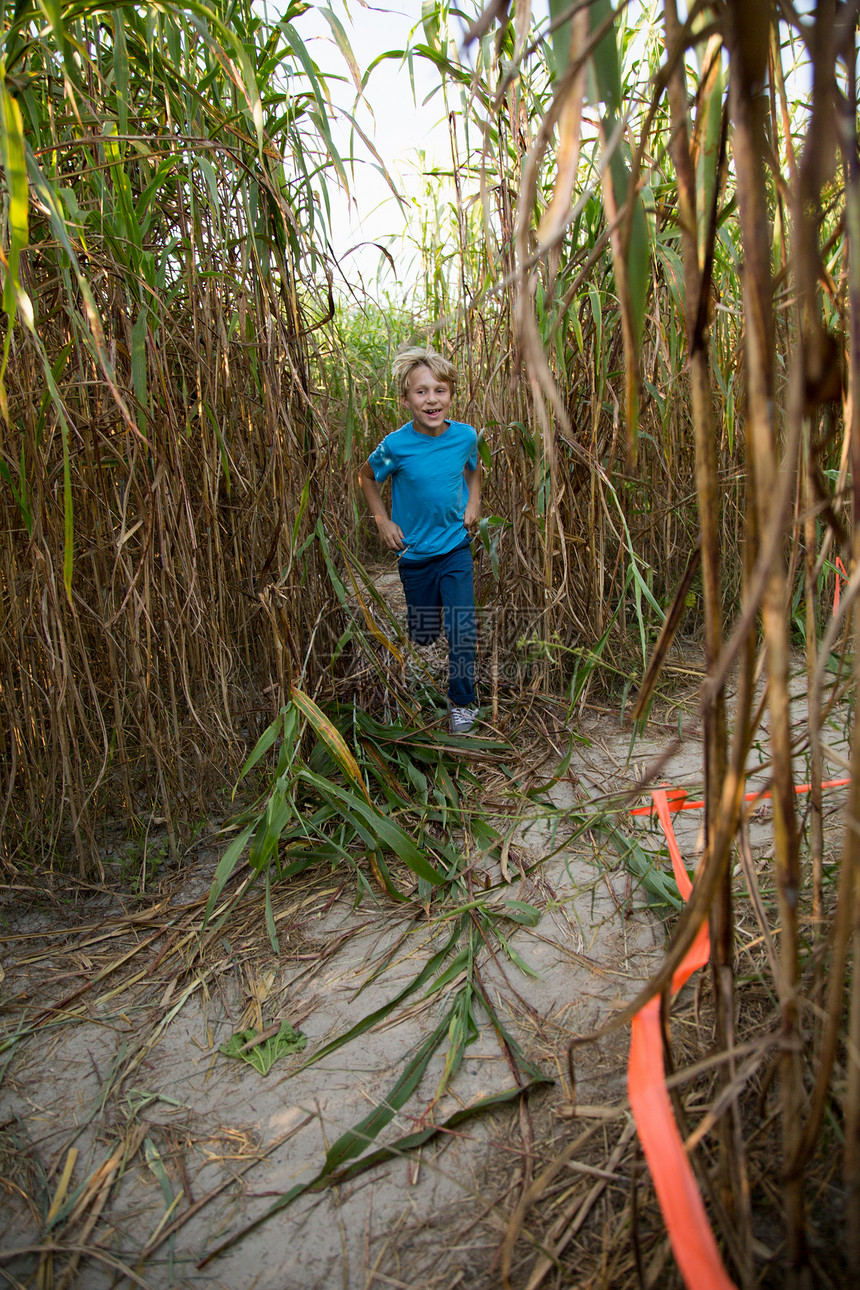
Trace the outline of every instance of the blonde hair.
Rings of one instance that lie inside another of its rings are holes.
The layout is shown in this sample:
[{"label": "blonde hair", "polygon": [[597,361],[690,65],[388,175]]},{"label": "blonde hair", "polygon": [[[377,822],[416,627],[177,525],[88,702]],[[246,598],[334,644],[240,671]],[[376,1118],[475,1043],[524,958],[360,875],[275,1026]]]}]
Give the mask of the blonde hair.
[{"label": "blonde hair", "polygon": [[400,396],[405,397],[408,391],[409,380],[414,370],[425,365],[436,380],[448,384],[453,396],[459,374],[452,362],[429,347],[413,346],[399,350],[392,361],[392,374],[399,388]]}]

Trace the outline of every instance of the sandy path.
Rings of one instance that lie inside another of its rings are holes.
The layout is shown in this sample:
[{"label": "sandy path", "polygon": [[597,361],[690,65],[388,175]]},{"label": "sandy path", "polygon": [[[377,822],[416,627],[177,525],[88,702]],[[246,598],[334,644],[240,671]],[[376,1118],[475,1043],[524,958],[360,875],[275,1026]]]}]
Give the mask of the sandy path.
[{"label": "sandy path", "polygon": [[[197,1264],[296,1184],[314,1178],[331,1143],[380,1104],[437,1022],[457,980],[432,996],[421,989],[374,1029],[304,1070],[301,1061],[398,994],[445,939],[447,926],[381,899],[357,904],[354,880],[324,872],[274,890],[273,910],[282,950],[276,957],[266,938],[262,896],[251,892],[201,956],[196,950],[203,901],[218,855],[211,843],[198,846],[184,874],[130,920],[115,903],[19,913],[7,903],[2,931],[4,1033],[25,1033],[2,1052],[0,1229],[4,1252],[54,1241],[53,1285],[97,1290],[122,1283],[116,1259],[148,1287],[230,1287],[234,1290],[368,1290],[375,1286],[480,1287],[498,1284],[493,1262],[534,1138],[543,1152],[569,1132],[554,1114],[565,1106],[567,1037],[591,1030],[631,997],[659,959],[666,910],[647,910],[643,892],[603,837],[587,833],[568,845],[572,825],[608,794],[634,788],[657,759],[663,781],[695,788],[700,768],[695,722],[687,710],[685,740],[677,743],[677,724],[655,722],[630,757],[629,734],[605,714],[583,723],[569,774],[519,817],[506,860],[513,882],[502,884],[498,858],[475,861],[476,890],[490,903],[524,900],[542,912],[535,928],[505,923],[507,940],[533,974],[484,947],[478,972],[494,1009],[527,1060],[557,1082],[548,1091],[491,1112],[342,1186],[304,1195],[202,1269]],[[477,1005],[478,1034],[446,1093],[436,1101],[446,1045],[438,1049],[408,1102],[381,1134],[376,1146],[516,1085],[518,1076],[484,1009]],[[306,1053],[280,1059],[267,1076],[219,1054],[219,1044],[255,1019],[264,1025],[287,1018],[308,1037]],[[583,1051],[577,1070],[579,1103],[604,1103],[623,1097],[625,1035]],[[648,820],[615,817],[646,851],[660,852],[662,839]],[[695,863],[699,816],[678,816],[678,838],[691,866]],[[1,1265],[22,1284],[31,1285],[41,1256],[25,1253]],[[71,1153],[76,1153],[58,1222],[49,1230],[45,1221]],[[753,846],[766,846],[771,829],[765,816],[753,824]],[[834,729],[831,773],[838,772],[842,736]],[[39,1010],[61,999],[64,1012],[39,1018]],[[73,1247],[90,1250],[75,1268]]]},{"label": "sandy path", "polygon": [[[206,1252],[270,1206],[274,1197],[320,1169],[327,1146],[383,1100],[405,1064],[439,1019],[447,994],[411,997],[392,1017],[315,1065],[296,1073],[301,1057],[283,1058],[266,1076],[220,1055],[217,1046],[251,1017],[256,993],[263,1020],[300,1018],[309,1053],[395,996],[440,943],[440,929],[402,916],[390,904],[354,906],[354,888],[319,879],[296,899],[275,899],[283,954],[276,960],[249,909],[225,930],[218,969],[195,978],[193,966],[176,986],[158,977],[157,957],[165,938],[132,955],[132,981],[109,978],[86,997],[80,1015],[53,1023],[18,1044],[5,1070],[0,1107],[5,1136],[4,1248],[39,1243],[40,1225],[17,1189],[47,1209],[70,1148],[78,1150],[70,1194],[122,1145],[136,1152],[119,1167],[93,1235],[131,1267],[163,1222],[242,1170],[288,1133],[290,1137],[181,1227],[170,1249],[163,1244],[138,1270],[147,1286],[227,1286],[271,1290],[401,1283],[412,1286],[446,1284],[473,1261],[486,1267],[487,1223],[475,1250],[452,1250],[451,1236],[488,1206],[485,1178],[519,1180],[522,1162],[518,1111],[502,1108],[421,1150],[420,1160],[395,1160],[340,1188],[305,1196],[201,1271],[195,1265]],[[535,872],[490,898],[527,900],[543,912],[535,929],[508,924],[509,941],[537,977],[485,952],[481,978],[499,1015],[528,1058],[554,1079],[560,1074],[566,1033],[591,1027],[644,979],[662,935],[649,914],[618,912],[631,895],[626,873],[607,874],[564,848]],[[27,940],[5,940],[5,1011],[22,1017],[88,979],[101,962],[97,931],[75,930],[74,919],[65,934],[50,941],[24,924]],[[446,1096],[428,1112],[439,1122],[460,1106],[515,1086],[514,1072],[481,1008],[482,1026]],[[445,1057],[440,1049],[403,1112],[391,1122],[382,1141],[407,1133],[432,1105]],[[515,838],[508,860],[527,866],[540,856],[555,818],[538,819]],[[595,1089],[581,1085],[580,1098],[618,1094],[623,1063],[613,1056]],[[206,882],[213,858],[200,856],[197,871],[169,903],[180,926],[189,886]],[[113,1275],[89,1259],[77,1284],[96,1288],[112,1284]],[[399,953],[369,985],[374,967],[398,941]],[[5,1267],[21,1278],[33,1261],[24,1258]],[[127,951],[141,938],[127,928],[119,943]],[[340,948],[320,962],[319,955],[340,938]]]}]

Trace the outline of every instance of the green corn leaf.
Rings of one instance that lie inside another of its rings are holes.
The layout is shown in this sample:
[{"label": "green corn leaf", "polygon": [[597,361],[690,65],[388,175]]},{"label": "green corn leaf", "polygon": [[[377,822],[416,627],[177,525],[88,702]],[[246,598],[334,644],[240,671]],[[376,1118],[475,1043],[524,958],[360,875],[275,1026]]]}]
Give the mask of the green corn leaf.
[{"label": "green corn leaf", "polygon": [[295,548],[301,523],[307,508],[310,496],[310,487],[311,479],[309,475],[304,484],[302,490],[292,531],[292,546]]},{"label": "green corn leaf", "polygon": [[536,980],[541,980],[541,973],[530,967],[502,934],[497,925],[493,927],[494,932],[506,955],[524,974]]},{"label": "green corn leaf", "polygon": [[388,895],[398,903],[407,900],[407,896],[400,892],[394,884],[381,851],[377,849],[369,853],[369,857],[372,867],[379,877]]},{"label": "green corn leaf", "polygon": [[217,221],[220,219],[220,205],[217,180],[215,170],[210,161],[204,157],[197,157],[196,161],[204,177],[209,198],[210,208]]},{"label": "green corn leaf", "polygon": [[497,905],[486,905],[487,912],[498,912],[511,921],[524,926],[533,927],[540,921],[541,913],[537,908],[527,903],[515,900],[506,900]]},{"label": "green corn leaf", "polygon": [[329,129],[330,109],[327,98],[322,91],[318,70],[296,30],[289,22],[281,22],[279,26],[289,41],[290,47],[301,63],[312,89],[319,111],[311,115],[326,145],[329,157],[345,192],[350,192],[348,177],[338,150],[335,146]]},{"label": "green corn leaf", "polygon": [[590,29],[593,34],[609,23],[608,29],[596,46],[592,55],[593,70],[597,89],[597,95],[609,110],[613,118],[621,114],[622,106],[621,68],[614,23],[610,22],[613,14],[613,6],[611,0],[592,0],[589,7],[590,21]]},{"label": "green corn leaf", "polygon": [[420,771],[414,764],[411,759],[405,759],[404,769],[407,776],[420,795],[422,801],[426,802],[429,789],[427,776]]},{"label": "green corn leaf", "polygon": [[317,735],[322,740],[345,775],[358,787],[369,804],[370,798],[359,767],[353,754],[347,746],[343,737],[331,721],[311,698],[295,686],[290,692],[290,701],[308,721]]},{"label": "green corn leaf", "polygon": [[602,824],[594,831],[611,841],[623,863],[637,879],[646,892],[650,903],[667,904],[678,910],[684,909],[684,903],[673,874],[660,868],[660,857],[646,850],[634,839],[624,834],[621,830]]},{"label": "green corn leaf", "polygon": [[[161,1220],[162,1224],[166,1222],[179,1203],[183,1194],[182,1189],[174,1196],[170,1179],[160,1155],[155,1145],[150,1138],[146,1137],[143,1144],[144,1153],[148,1167],[154,1175],[158,1182],[166,1208]],[[172,1281],[172,1275],[175,1239],[172,1235],[169,1239],[168,1267]]]},{"label": "green corn leaf", "polygon": [[[571,21],[569,20],[559,26],[552,32],[551,39],[553,79],[558,79],[565,71],[569,63],[571,43]],[[571,8],[568,0],[549,0],[550,19],[554,22]]]},{"label": "green corn leaf", "polygon": [[197,1266],[201,1269],[233,1247],[277,1213],[288,1207],[296,1199],[309,1191],[319,1191],[330,1185],[338,1185],[351,1180],[366,1171],[392,1159],[399,1159],[430,1142],[439,1134],[451,1132],[467,1121],[490,1111],[516,1102],[533,1088],[553,1081],[538,1071],[529,1082],[521,1086],[483,1097],[470,1105],[459,1109],[440,1123],[422,1128],[370,1153],[334,1172],[325,1167],[309,1182],[296,1185],[280,1196],[264,1214],[240,1230],[207,1255]]},{"label": "green corn leaf", "polygon": [[697,156],[696,189],[697,244],[700,270],[704,268],[706,246],[716,188],[719,179],[720,145],[724,93],[725,89],[720,51],[720,36],[715,36],[709,41],[701,61],[704,78],[699,97],[700,105],[696,128],[702,140]]},{"label": "green corn leaf", "polygon": [[470,826],[475,841],[482,850],[488,850],[500,840],[500,834],[496,828],[485,820],[475,816],[472,820]]},{"label": "green corn leaf", "polygon": [[136,221],[143,229],[151,208],[163,191],[168,177],[176,166],[177,162],[176,158],[172,156],[162,159],[159,163],[151,180],[144,189],[137,201],[135,208]]},{"label": "green corn leaf", "polygon": [[448,1046],[442,1075],[435,1094],[436,1098],[441,1098],[461,1064],[466,1048],[478,1038],[479,1031],[474,1017],[473,1006],[473,996],[471,986],[467,983],[459,994],[452,1012],[448,1028]]},{"label": "green corn leaf", "polygon": [[434,1053],[448,1032],[451,1016],[449,1012],[404,1067],[398,1079],[379,1105],[357,1125],[342,1135],[328,1150],[323,1171],[330,1174],[361,1153],[374,1142],[379,1133],[403,1107],[417,1087]]},{"label": "green corn leaf", "polygon": [[[347,605],[350,599],[350,594],[333,562],[328,536],[327,536],[321,519],[316,523],[315,532],[321,548],[329,579],[333,588],[341,603]],[[292,541],[295,543],[295,533]]]},{"label": "green corn leaf", "polygon": [[128,135],[129,89],[129,73],[128,54],[126,42],[126,32],[125,13],[121,10],[114,13],[112,22],[113,40],[113,65],[114,77],[117,93],[117,109],[120,134]]},{"label": "green corn leaf", "polygon": [[528,1090],[554,1081],[538,1071],[530,1082],[522,1087],[486,1096],[468,1106],[461,1108],[439,1124],[415,1132],[397,1140],[389,1146],[380,1148],[347,1167],[331,1177],[331,1184],[343,1183],[374,1167],[391,1159],[400,1158],[408,1152],[426,1144],[441,1132],[449,1132],[486,1111],[517,1101]]},{"label": "green corn leaf", "polygon": [[204,928],[225,885],[235,869],[248,842],[257,826],[256,822],[247,826],[230,844],[218,862],[210,890],[204,914],[203,923]]},{"label": "green corn leaf", "polygon": [[249,850],[249,865],[259,872],[263,870],[275,854],[285,826],[294,816],[293,803],[283,784],[279,782],[269,799],[264,812],[258,822]]},{"label": "green corn leaf", "polygon": [[328,6],[321,6],[320,11],[330,26],[334,39],[349,69],[358,93],[362,94],[362,83],[360,70],[346,33],[340,21]]},{"label": "green corn leaf", "polygon": [[467,947],[460,951],[444,971],[435,979],[430,987],[425,993],[424,998],[428,998],[444,989],[462,975],[469,967],[473,957],[471,950]]},{"label": "green corn leaf", "polygon": [[327,1043],[309,1059],[303,1063],[299,1070],[303,1070],[314,1064],[359,1036],[366,1033],[386,1017],[410,995],[420,988],[438,972],[461,935],[466,921],[460,917],[456,923],[448,939],[439,951],[433,954],[421,970],[392,1000],[378,1008],[363,1018],[342,1035]]},{"label": "green corn leaf", "polygon": [[402,828],[370,803],[362,801],[353,794],[328,780],[316,775],[304,767],[298,773],[298,777],[314,787],[326,798],[332,798],[344,804],[367,825],[373,838],[394,853],[415,873],[429,882],[440,885],[447,877],[434,868],[427,860],[425,855]]},{"label": "green corn leaf", "polygon": [[157,1180],[164,1200],[169,1210],[174,1205],[174,1198],[172,1186],[160,1155],[155,1145],[150,1138],[146,1137],[143,1144],[147,1164]]},{"label": "green corn leaf", "polygon": [[[237,783],[241,781],[253,767],[269,750],[273,745],[278,737],[283,733],[284,723],[284,714],[283,710],[270,724],[259,738],[254,748],[242,768]],[[233,796],[235,797],[236,788],[233,789]]]},{"label": "green corn leaf", "polygon": [[[633,204],[627,223],[626,256],[621,257],[618,237],[611,241],[618,283],[627,282],[627,294],[620,294],[624,315],[628,317],[632,341],[625,348],[627,400],[628,439],[631,449],[635,447],[638,412],[638,356],[644,322],[650,273],[650,247],[647,224],[641,196],[634,192],[632,196]],[[624,207],[630,195],[630,169],[622,153],[623,141],[617,126],[623,112],[621,61],[618,49],[611,0],[594,0],[589,9],[591,33],[606,29],[592,53],[590,78],[592,82],[592,97],[603,104],[603,126],[605,136],[613,150],[609,163],[609,178],[616,208]]]},{"label": "green corn leaf", "polygon": [[434,0],[422,0],[421,9],[421,19],[424,33],[428,46],[437,51],[442,50],[441,33],[441,18],[438,3]]},{"label": "green corn leaf", "polygon": [[225,442],[220,428],[212,410],[207,403],[205,410],[214,432],[219,449],[222,469],[224,473],[225,487],[228,498],[232,497],[232,485],[229,456]]},{"label": "green corn leaf", "polygon": [[436,784],[441,790],[446,801],[454,808],[458,807],[460,802],[460,794],[454,781],[445,765],[440,762],[437,767],[436,776]]},{"label": "green corn leaf", "polygon": [[[12,321],[17,308],[21,286],[19,275],[20,253],[27,244],[29,236],[29,194],[22,118],[19,105],[8,91],[4,80],[0,89],[0,152],[8,196],[8,217],[10,237],[3,296],[3,309]],[[5,372],[6,360],[5,354],[3,366]]]},{"label": "green corn leaf", "polygon": [[22,437],[17,485],[6,463],[0,460],[0,475],[6,482],[12,494],[19,509],[20,515],[29,536],[32,537],[34,524],[32,510],[28,498],[28,492],[26,468],[25,443]]}]

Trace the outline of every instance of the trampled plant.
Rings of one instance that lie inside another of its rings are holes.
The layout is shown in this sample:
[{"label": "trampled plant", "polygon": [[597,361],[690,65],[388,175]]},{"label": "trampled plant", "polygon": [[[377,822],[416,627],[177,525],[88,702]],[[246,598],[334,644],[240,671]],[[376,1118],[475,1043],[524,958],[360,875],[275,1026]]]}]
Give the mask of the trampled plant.
[{"label": "trampled plant", "polygon": [[[245,865],[266,884],[267,925],[274,952],[279,950],[270,897],[271,881],[286,879],[313,865],[348,866],[355,876],[357,898],[407,900],[423,913],[432,951],[416,974],[390,998],[313,1051],[295,1070],[304,1070],[374,1029],[409,1002],[432,1000],[441,1003],[437,1022],[372,1111],[329,1146],[319,1172],[281,1194],[266,1211],[204,1256],[201,1267],[216,1259],[303,1195],[346,1182],[387,1161],[402,1157],[485,1112],[517,1101],[548,1078],[526,1058],[495,1006],[477,969],[485,949],[499,950],[523,972],[536,975],[512,945],[505,924],[535,927],[541,914],[532,904],[505,896],[505,886],[480,890],[473,884],[475,853],[498,860],[507,848],[500,832],[484,817],[475,791],[482,785],[470,765],[511,754],[503,740],[451,736],[411,726],[377,722],[357,706],[325,713],[308,695],[294,687],[289,702],[260,738],[242,770],[242,779],[278,751],[271,786],[217,864],[201,930],[222,924],[233,904],[221,898],[237,867]],[[513,1088],[479,1098],[438,1120],[435,1110],[487,1020],[498,1035],[517,1079]],[[423,1110],[418,1128],[376,1147],[376,1140],[411,1100],[436,1055],[444,1050],[444,1061],[430,1105]],[[377,976],[415,934],[407,928],[385,955]],[[253,1036],[244,1032],[230,1040],[230,1055],[237,1055]]]},{"label": "trampled plant", "polygon": [[[261,736],[241,771],[240,782],[273,748],[278,751],[271,784],[219,861],[207,904],[207,917],[211,913],[248,846],[247,864],[269,884],[273,875],[283,880],[323,861],[352,867],[360,890],[370,893],[367,876],[359,861],[368,861],[371,872],[389,897],[401,902],[408,896],[397,888],[386,857],[393,856],[419,879],[417,891],[408,898],[427,899],[434,888],[458,880],[463,859],[449,838],[451,829],[469,829],[470,821],[453,775],[452,752],[483,756],[504,751],[498,740],[449,736],[396,724],[382,725],[354,704],[328,715],[302,690],[294,687],[289,702]],[[499,835],[480,818],[475,824],[485,845],[499,844]],[[463,768],[460,774],[478,784],[472,772]],[[372,783],[382,802],[376,802],[368,785]],[[278,943],[272,929],[273,949]]]}]

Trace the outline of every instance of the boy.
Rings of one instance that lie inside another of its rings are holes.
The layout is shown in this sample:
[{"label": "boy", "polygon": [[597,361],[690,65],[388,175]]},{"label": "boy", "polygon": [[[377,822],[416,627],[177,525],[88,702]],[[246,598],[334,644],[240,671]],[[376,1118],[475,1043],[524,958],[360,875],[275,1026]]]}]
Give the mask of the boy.
[{"label": "boy", "polygon": [[[429,348],[414,347],[398,352],[393,363],[393,374],[411,421],[384,438],[358,472],[359,484],[386,548],[400,552],[399,569],[407,604],[409,636],[416,645],[430,644],[439,634],[442,615],[449,644],[449,722],[452,733],[463,734],[471,730],[478,714],[474,677],[476,635],[472,562],[469,531],[477,525],[480,512],[480,468],[477,453],[477,433],[471,426],[448,419],[458,373],[451,362]],[[392,480],[392,514],[389,518],[378,487],[390,476]]]}]

